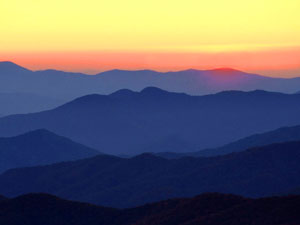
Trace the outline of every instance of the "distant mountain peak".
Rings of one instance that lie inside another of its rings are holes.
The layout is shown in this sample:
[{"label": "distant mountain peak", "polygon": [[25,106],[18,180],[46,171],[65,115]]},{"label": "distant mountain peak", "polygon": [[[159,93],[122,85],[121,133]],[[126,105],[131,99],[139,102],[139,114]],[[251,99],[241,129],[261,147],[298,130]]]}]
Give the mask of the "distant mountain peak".
[{"label": "distant mountain peak", "polygon": [[43,129],[38,129],[30,131],[26,133],[19,135],[20,136],[26,136],[24,135],[29,136],[44,135],[51,136],[49,135],[54,136],[59,136],[54,133],[46,129],[41,128]]},{"label": "distant mountain peak", "polygon": [[27,72],[31,71],[27,69],[12,62],[8,61],[3,61],[1,62],[0,63],[0,72],[12,72],[10,71],[17,72],[15,71],[20,72]]},{"label": "distant mountain peak", "polygon": [[181,71],[178,72],[192,72],[194,73],[196,72],[200,72],[203,70],[200,70],[191,68],[189,69],[188,69]]},{"label": "distant mountain peak", "polygon": [[208,72],[216,74],[216,73],[219,74],[223,75],[224,74],[229,74],[242,73],[240,74],[245,73],[246,75],[246,72],[245,72],[231,68],[224,67],[222,68],[218,68],[206,70],[191,69],[183,70],[184,71],[179,71],[179,72],[196,73],[196,74],[198,73],[200,74],[204,72]]},{"label": "distant mountain peak", "polygon": [[252,96],[258,97],[261,96],[278,96],[285,95],[287,94],[276,92],[267,91],[258,89],[256,90],[247,91],[233,90],[228,90],[219,92],[214,95],[219,96]]},{"label": "distant mountain peak", "polygon": [[137,92],[135,92],[129,89],[121,89],[117,91],[112,93],[111,95],[110,93],[110,96],[117,97],[131,96],[137,94]]},{"label": "distant mountain peak", "polygon": [[107,95],[93,94],[88,94],[90,95],[85,95],[81,97],[79,97],[70,102],[66,103],[67,104],[60,106],[60,108],[65,106],[66,105],[79,104],[84,104],[97,103],[101,103],[101,100],[108,99]]},{"label": "distant mountain peak", "polygon": [[6,139],[7,140],[30,140],[34,142],[35,141],[47,141],[45,142],[52,141],[59,141],[63,140],[73,142],[73,141],[68,138],[58,135],[46,129],[37,129],[35,130],[34,130],[24,133],[11,137],[1,137],[0,140]]},{"label": "distant mountain peak", "polygon": [[164,94],[169,93],[169,92],[156,87],[147,87],[145,88],[139,93],[144,94]]},{"label": "distant mountain peak", "polygon": [[227,67],[223,67],[219,68],[213,69],[213,71],[224,72],[242,72],[242,71]]},{"label": "distant mountain peak", "polygon": [[286,95],[283,93],[275,92],[263,90],[261,89],[257,89],[252,91],[249,93],[262,94],[271,94],[282,95]]},{"label": "distant mountain peak", "polygon": [[10,61],[1,61],[0,64],[0,66],[20,66]]},{"label": "distant mountain peak", "polygon": [[158,73],[158,74],[160,73],[154,70],[150,70],[146,69],[142,70],[129,70],[115,69],[111,69],[113,70],[109,70],[107,71],[101,72],[95,75],[103,75],[108,74],[112,75],[121,74],[126,74],[130,73],[134,74],[139,73]]},{"label": "distant mountain peak", "polygon": [[13,168],[42,165],[50,164],[58,162],[69,161],[81,159],[95,156],[99,154],[99,152],[93,149],[73,141],[71,139],[58,135],[49,131],[45,129],[38,129],[17,136],[11,137],[4,137],[0,138],[0,173],[6,170]]},{"label": "distant mountain peak", "polygon": [[166,160],[166,159],[159,156],[155,155],[151,153],[146,153],[148,152],[140,154],[136,156],[135,156],[132,158],[130,159],[137,160]]}]

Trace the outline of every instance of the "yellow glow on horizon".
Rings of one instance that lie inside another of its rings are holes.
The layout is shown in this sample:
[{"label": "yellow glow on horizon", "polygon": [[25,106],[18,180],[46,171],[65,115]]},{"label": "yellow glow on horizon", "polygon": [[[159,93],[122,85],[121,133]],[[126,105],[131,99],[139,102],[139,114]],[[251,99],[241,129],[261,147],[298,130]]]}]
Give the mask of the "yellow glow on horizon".
[{"label": "yellow glow on horizon", "polygon": [[254,51],[267,48],[284,48],[288,46],[300,46],[300,0],[294,0],[187,0],[183,1],[165,0],[153,0],[149,1],[137,0],[111,0],[107,1],[89,0],[0,0],[0,52],[76,51],[165,51],[170,52],[174,51],[183,52],[189,51],[196,52],[211,51],[215,52],[245,51],[249,50]]}]

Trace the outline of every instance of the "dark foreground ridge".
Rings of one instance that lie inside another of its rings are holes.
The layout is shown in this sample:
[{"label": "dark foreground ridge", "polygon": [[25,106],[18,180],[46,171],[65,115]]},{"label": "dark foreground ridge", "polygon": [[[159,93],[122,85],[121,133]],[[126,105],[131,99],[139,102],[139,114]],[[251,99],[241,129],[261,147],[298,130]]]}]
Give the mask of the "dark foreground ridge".
[{"label": "dark foreground ridge", "polygon": [[6,200],[7,198],[1,195],[0,196],[0,201]]},{"label": "dark foreground ridge", "polygon": [[228,194],[209,193],[190,198],[173,199],[146,205],[140,207],[122,210],[97,206],[89,204],[64,200],[47,194],[30,194],[11,199],[8,199],[0,201],[0,224],[19,225],[23,225],[27,224],[34,225],[64,225],[68,224],[85,225],[147,225],[194,225],[198,224],[205,225],[239,225],[244,224],[267,225],[295,225],[300,223],[300,196],[276,197],[257,199],[250,199]]},{"label": "dark foreground ridge", "polygon": [[231,193],[248,197],[263,197],[283,193],[300,187],[300,142],[287,142],[250,149],[246,151],[217,157],[201,158],[186,157],[171,160],[155,156],[151,154],[144,154],[128,159],[105,155],[101,155],[91,158],[71,162],[59,163],[47,166],[13,169],[0,175],[0,194],[9,197],[35,192],[49,193],[66,199],[93,203],[99,205],[121,208],[134,207],[149,203],[177,197],[190,197],[207,192]]}]

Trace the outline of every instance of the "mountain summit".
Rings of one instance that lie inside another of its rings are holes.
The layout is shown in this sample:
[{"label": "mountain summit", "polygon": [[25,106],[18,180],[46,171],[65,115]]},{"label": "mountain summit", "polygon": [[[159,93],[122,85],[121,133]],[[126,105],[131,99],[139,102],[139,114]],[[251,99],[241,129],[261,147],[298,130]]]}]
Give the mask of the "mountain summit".
[{"label": "mountain summit", "polygon": [[49,164],[57,162],[67,161],[80,159],[89,157],[94,156],[101,153],[97,151],[74,142],[69,139],[57,135],[47,130],[43,129],[39,129],[18,136],[5,138],[0,138],[0,172],[12,168],[33,166]]},{"label": "mountain summit", "polygon": [[178,197],[188,197],[207,192],[231,193],[251,197],[259,197],[273,195],[277,193],[282,193],[300,187],[299,175],[300,171],[300,142],[286,142],[288,143],[275,144],[251,149],[241,152],[217,157],[203,158],[184,157],[179,159],[166,159],[148,154],[144,154],[131,158],[121,158],[105,155],[101,155],[87,159],[44,166],[27,168],[22,168],[10,170],[0,175],[0,194],[9,197],[35,192],[45,192],[69,199],[83,201],[106,206],[123,208],[136,206],[151,202]]},{"label": "mountain summit", "polygon": [[12,62],[8,61],[3,61],[1,62],[0,63],[0,74],[5,73],[20,73],[25,72],[23,73],[31,72],[31,71]]}]

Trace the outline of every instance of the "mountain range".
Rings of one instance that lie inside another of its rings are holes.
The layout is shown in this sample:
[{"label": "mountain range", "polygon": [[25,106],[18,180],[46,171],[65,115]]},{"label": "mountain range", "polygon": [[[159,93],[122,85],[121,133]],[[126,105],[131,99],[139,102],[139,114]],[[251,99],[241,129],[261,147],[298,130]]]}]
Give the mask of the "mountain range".
[{"label": "mountain range", "polygon": [[200,95],[214,93],[226,90],[236,90],[251,91],[257,89],[261,89],[269,91],[292,93],[299,91],[300,83],[300,78],[294,78],[290,79],[266,77],[254,74],[251,74],[228,68],[223,68],[211,70],[188,70],[173,72],[159,72],[148,70],[133,71],[119,70],[113,70],[104,72],[94,75],[90,75],[53,70],[32,71],[11,62],[0,62],[0,90],[3,92],[14,93],[18,92],[31,93],[40,96],[45,96],[66,101],[85,95],[94,93],[103,94],[108,94],[124,88],[139,91],[147,87],[152,86],[174,92],[182,92],[194,95]]},{"label": "mountain range", "polygon": [[100,152],[74,142],[66,138],[57,135],[53,133],[46,130],[36,130],[14,137],[4,138],[0,138],[0,173],[8,169],[20,167],[24,167],[42,165],[50,164],[58,162],[77,160],[79,159],[91,157],[100,154]]},{"label": "mountain range", "polygon": [[284,127],[271,131],[263,133],[252,135],[234,142],[225,145],[217,148],[207,149],[193,152],[183,153],[168,152],[164,152],[154,153],[158,156],[166,158],[178,158],[186,156],[199,157],[208,157],[228,154],[234,152],[239,152],[248,149],[248,148],[262,146],[270,144],[277,143],[292,141],[300,141],[300,126],[294,126],[292,127]]},{"label": "mountain range", "polygon": [[286,94],[262,91],[243,92],[239,91],[229,91],[211,95],[201,96],[192,96],[185,94],[167,92],[157,88],[150,87],[138,92],[127,90],[121,90],[109,95],[87,95],[74,100],[54,109],[37,113],[16,115],[0,118],[0,136],[6,137],[18,135],[35,129],[46,129],[59,135],[66,137],[107,154],[138,154],[144,152],[189,152],[209,148],[215,148],[254,134],[265,132],[285,126],[292,126],[300,124],[300,94]]},{"label": "mountain range", "polygon": [[92,158],[43,166],[15,169],[9,170],[0,175],[0,194],[9,197],[35,192],[43,192],[53,194],[68,199],[121,208],[142,205],[146,203],[177,197],[189,197],[206,192],[216,192],[237,194],[249,197],[261,197],[279,194],[300,187],[299,175],[300,171],[300,142],[288,142],[253,148],[245,151],[222,156],[205,158],[184,157],[179,159],[166,159],[149,154],[144,154],[128,159],[105,155],[96,156]]},{"label": "mountain range", "polygon": [[15,114],[30,113],[42,111],[54,108],[65,103],[65,101],[48,97],[40,96],[35,94],[27,93],[0,93],[0,106],[1,104],[0,112],[0,116],[5,116]]},{"label": "mountain range", "polygon": [[0,224],[19,225],[63,225],[67,224],[128,225],[215,225],[219,224],[292,225],[300,224],[300,177],[300,77],[289,79],[267,77],[227,68],[208,70],[188,70],[172,72],[112,70],[93,75],[52,70],[32,71],[11,62],[0,62]]},{"label": "mountain range", "polygon": [[63,225],[67,224],[86,225],[107,225],[111,224],[118,225],[196,225],[237,225],[244,224],[267,225],[296,225],[300,223],[300,218],[299,214],[300,206],[300,196],[278,197],[255,199],[243,198],[239,196],[212,193],[208,193],[191,198],[172,199],[139,207],[122,210],[102,207],[84,203],[69,201],[53,196],[45,194],[31,194],[20,196],[16,198],[0,201],[0,224],[21,225],[29,224],[32,225]]},{"label": "mountain range", "polygon": [[209,156],[224,155],[229,153],[242,151],[248,148],[267,145],[270,144],[274,143],[278,143],[292,141],[299,141],[300,139],[300,126],[295,126],[291,127],[284,127],[268,132],[260,134],[255,134],[237,141],[215,149],[209,149],[201,151],[200,151],[193,156]]}]

